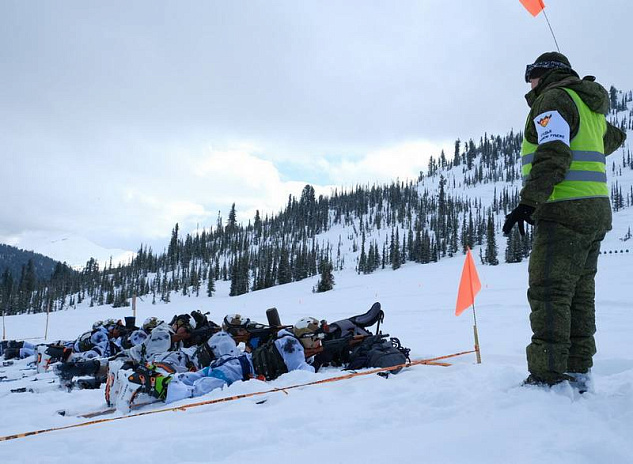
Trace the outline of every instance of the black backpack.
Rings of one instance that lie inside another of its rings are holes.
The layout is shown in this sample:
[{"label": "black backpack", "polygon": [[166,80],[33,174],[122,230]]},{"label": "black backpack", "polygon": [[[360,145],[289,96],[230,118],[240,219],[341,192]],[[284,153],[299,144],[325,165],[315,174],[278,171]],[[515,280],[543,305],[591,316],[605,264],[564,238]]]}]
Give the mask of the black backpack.
[{"label": "black backpack", "polygon": [[[361,344],[352,351],[347,369],[352,370],[366,368],[382,368],[402,365],[407,362],[409,350],[401,346],[399,340],[395,338],[386,339],[386,335],[379,334],[365,338]],[[395,374],[402,370],[402,366],[389,372]]]},{"label": "black backpack", "polygon": [[384,313],[379,302],[375,302],[366,313],[330,323],[324,331],[325,337],[322,342],[325,349],[316,355],[312,363],[317,370],[322,366],[332,365],[335,366],[346,366],[350,361],[350,356],[356,343],[353,341],[354,337],[362,336],[367,337],[372,336],[372,332],[367,329],[376,324],[376,333],[380,332],[380,325],[384,318]]},{"label": "black backpack", "polygon": [[287,367],[275,344],[275,339],[273,338],[258,347],[252,354],[252,361],[255,373],[258,377],[263,377],[267,380],[273,380],[288,372]]}]

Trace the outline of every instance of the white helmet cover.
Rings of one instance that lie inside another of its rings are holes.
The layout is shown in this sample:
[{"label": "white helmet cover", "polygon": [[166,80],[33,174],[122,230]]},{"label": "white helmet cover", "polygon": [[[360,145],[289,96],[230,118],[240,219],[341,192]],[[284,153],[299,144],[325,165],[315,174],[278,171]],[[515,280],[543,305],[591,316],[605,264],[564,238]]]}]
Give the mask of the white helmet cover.
[{"label": "white helmet cover", "polygon": [[216,359],[226,355],[237,356],[240,354],[235,342],[231,336],[227,332],[221,331],[212,336],[207,342],[213,353]]}]

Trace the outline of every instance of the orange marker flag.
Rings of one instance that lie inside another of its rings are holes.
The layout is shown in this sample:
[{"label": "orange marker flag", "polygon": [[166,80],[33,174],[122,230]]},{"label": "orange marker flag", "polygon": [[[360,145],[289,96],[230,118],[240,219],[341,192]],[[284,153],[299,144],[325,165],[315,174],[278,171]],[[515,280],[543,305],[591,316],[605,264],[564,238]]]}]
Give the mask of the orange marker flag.
[{"label": "orange marker flag", "polygon": [[476,295],[481,289],[481,285],[475,266],[471,251],[472,250],[468,249],[463,269],[459,287],[455,315],[457,316],[461,315],[465,309],[474,304],[474,299]]},{"label": "orange marker flag", "polygon": [[543,0],[520,0],[521,3],[535,18],[545,7]]}]

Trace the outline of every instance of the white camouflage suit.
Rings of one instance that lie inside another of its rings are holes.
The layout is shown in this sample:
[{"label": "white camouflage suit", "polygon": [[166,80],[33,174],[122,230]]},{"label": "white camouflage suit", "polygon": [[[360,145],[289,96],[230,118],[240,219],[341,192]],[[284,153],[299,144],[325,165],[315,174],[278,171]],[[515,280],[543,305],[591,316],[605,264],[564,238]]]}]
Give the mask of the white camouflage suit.
[{"label": "white camouflage suit", "polygon": [[[217,359],[211,365],[196,372],[187,372],[174,375],[167,388],[167,395],[165,401],[167,403],[187,398],[203,395],[215,389],[230,385],[234,382],[254,375],[251,353],[240,353],[230,335],[225,332],[219,332],[209,339],[209,344]],[[286,330],[280,330],[274,342],[286,365],[288,371],[303,370],[315,373],[315,368],[306,363],[304,350],[299,340]]]}]

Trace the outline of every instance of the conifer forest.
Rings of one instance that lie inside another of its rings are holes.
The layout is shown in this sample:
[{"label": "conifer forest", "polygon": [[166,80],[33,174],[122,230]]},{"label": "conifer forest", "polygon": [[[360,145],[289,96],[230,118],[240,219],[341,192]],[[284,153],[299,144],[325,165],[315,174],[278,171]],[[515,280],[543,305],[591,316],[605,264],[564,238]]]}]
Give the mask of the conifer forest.
[{"label": "conifer forest", "polygon": [[[380,269],[397,269],[407,262],[430,264],[465,252],[467,248],[478,248],[475,256],[481,264],[494,266],[502,262],[520,262],[530,254],[531,228],[522,237],[516,229],[510,237],[500,235],[505,215],[518,203],[521,184],[520,155],[522,132],[511,132],[503,136],[484,134],[479,140],[455,141],[453,153],[442,153],[429,159],[428,168],[414,180],[334,189],[329,196],[317,195],[312,185],[306,185],[298,198],[290,196],[284,208],[274,215],[259,213],[245,224],[236,221],[238,205],[233,204],[226,221],[219,213],[216,223],[194,233],[182,231],[176,223],[166,248],[159,252],[141,244],[134,259],[125,264],[101,266],[91,258],[80,271],[61,263],[48,264],[48,272],[36,272],[37,257],[31,256],[19,271],[0,264],[0,308],[7,314],[32,313],[65,309],[87,300],[90,305],[129,306],[134,295],[150,299],[154,303],[168,302],[173,291],[193,297],[212,297],[218,280],[230,281],[230,295],[234,296],[319,275],[314,292],[327,291],[334,287],[334,271],[350,267],[360,274],[368,274]],[[633,170],[633,158],[629,149],[625,148],[607,158],[607,171],[611,184],[611,201],[614,212],[633,206],[633,187],[624,190],[618,181],[624,170]],[[611,122],[624,130],[633,128],[632,94],[611,88]]]}]

